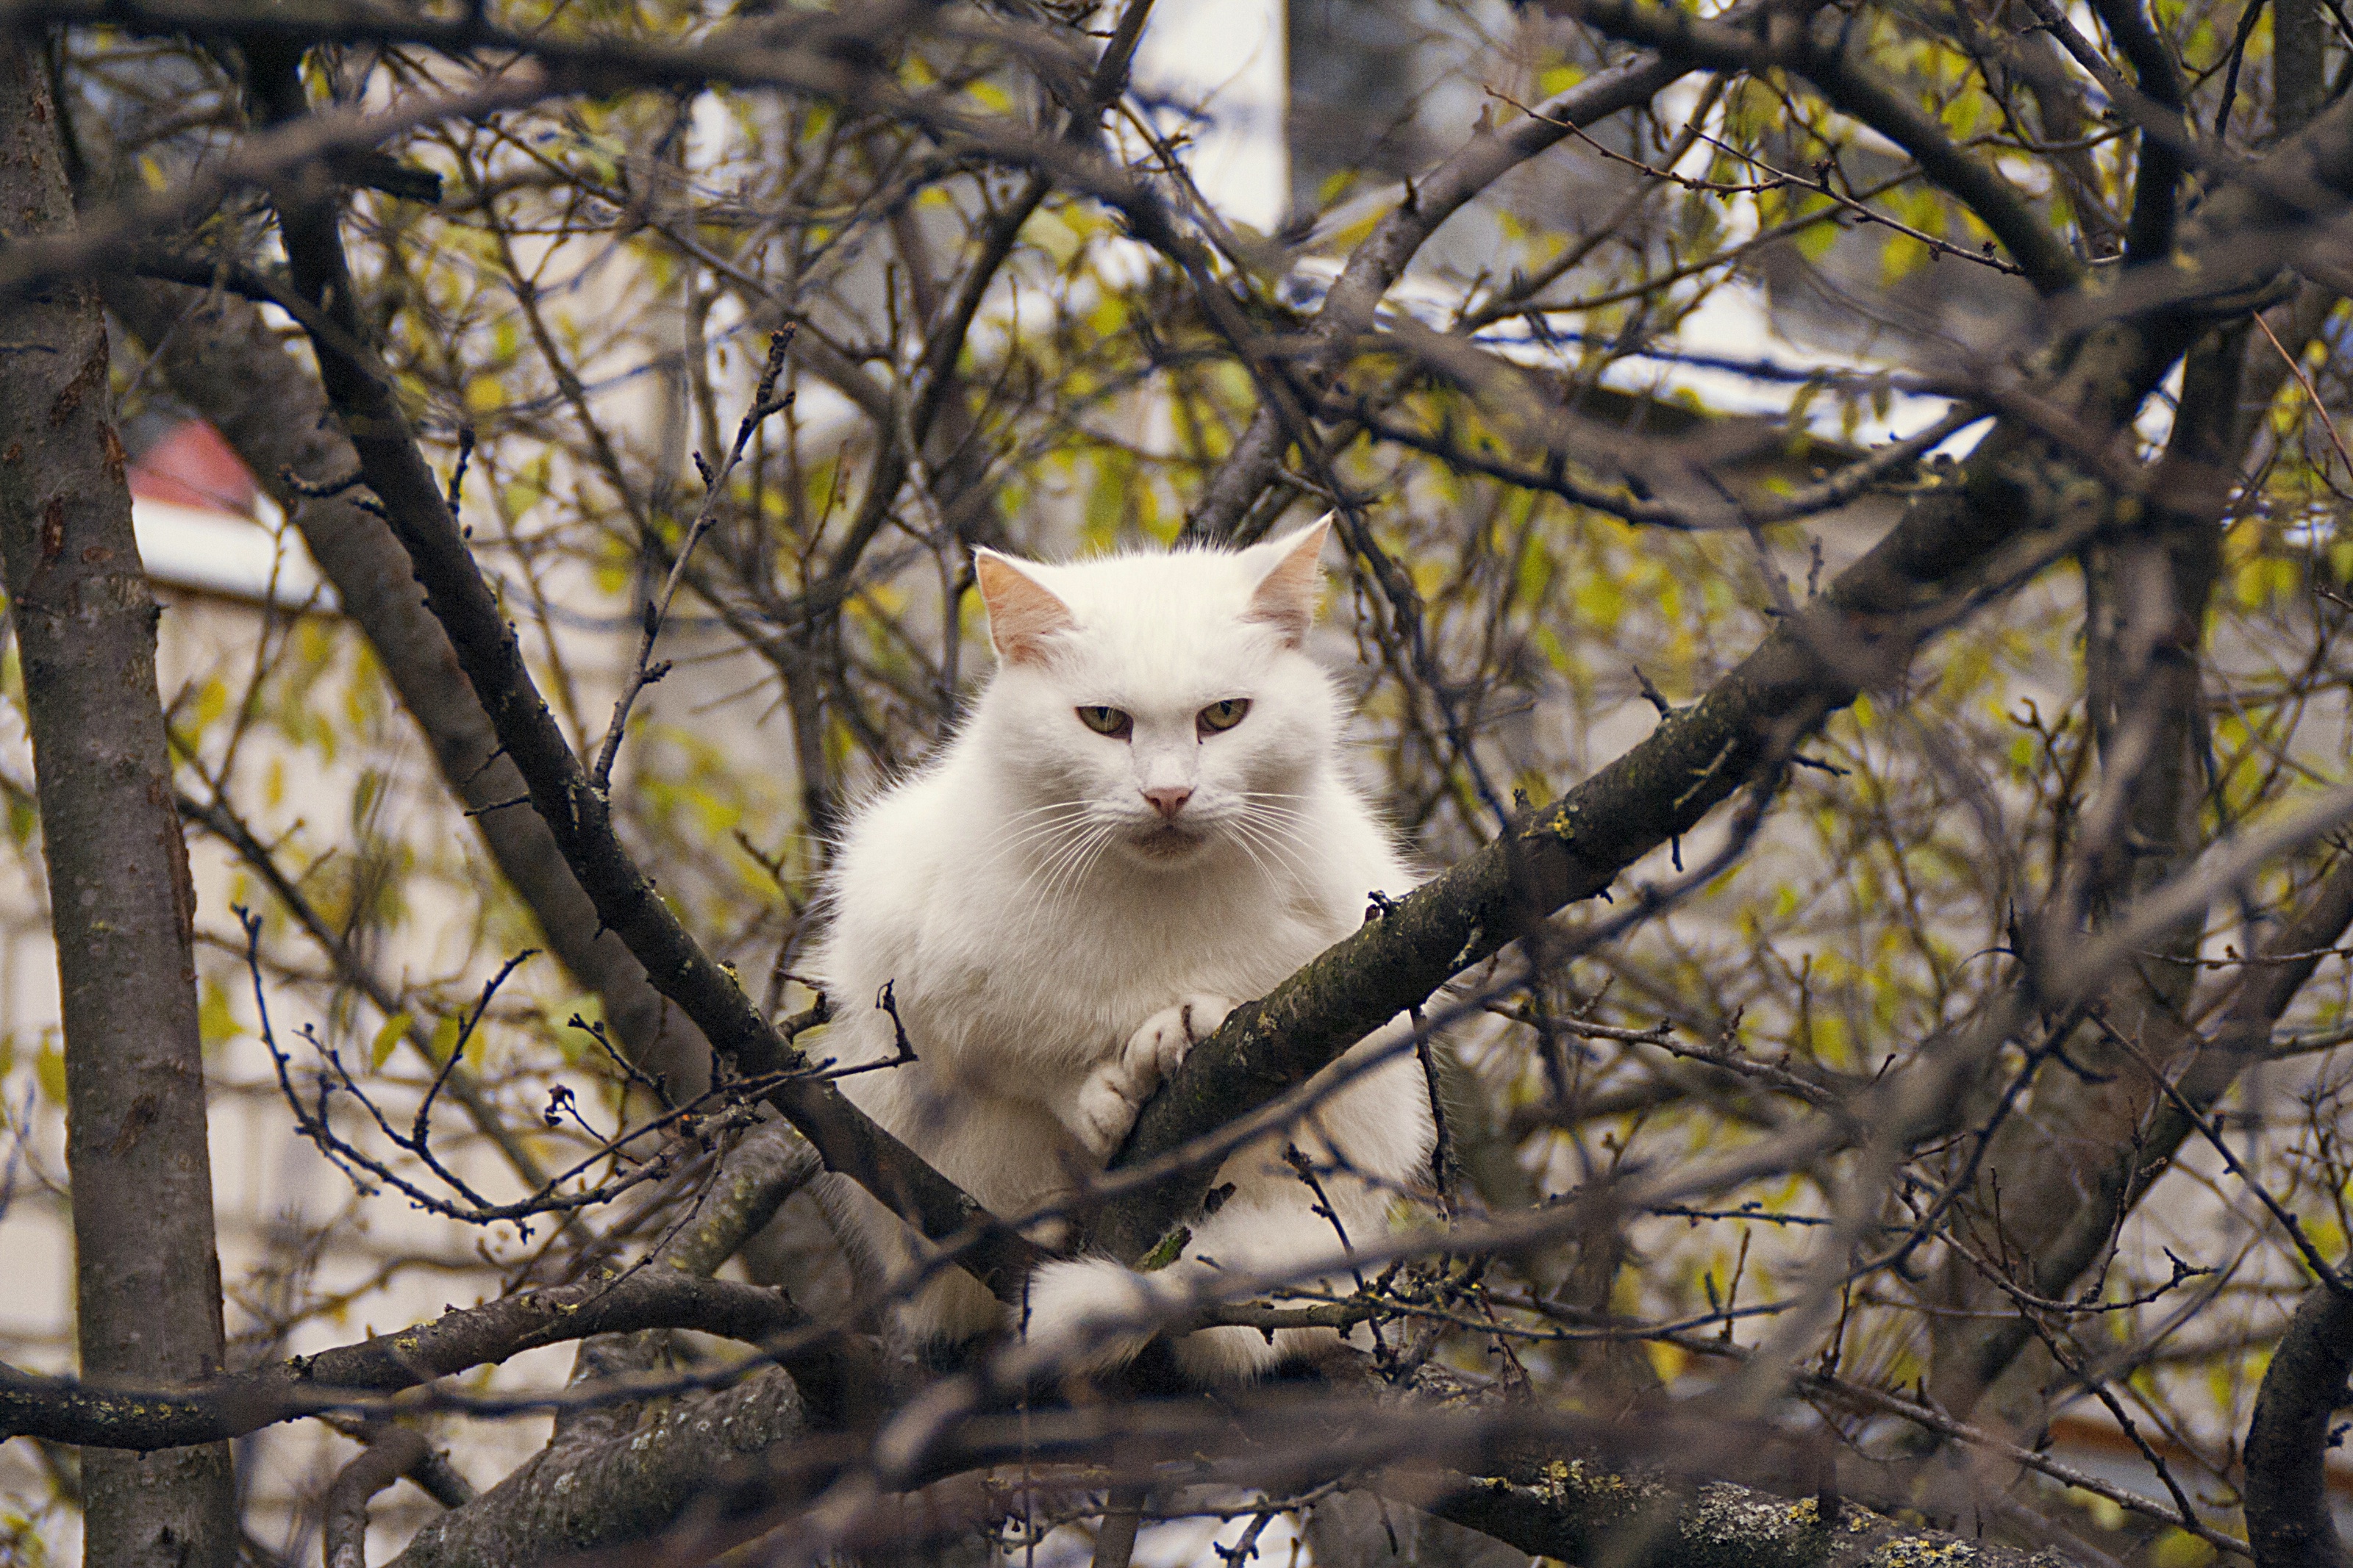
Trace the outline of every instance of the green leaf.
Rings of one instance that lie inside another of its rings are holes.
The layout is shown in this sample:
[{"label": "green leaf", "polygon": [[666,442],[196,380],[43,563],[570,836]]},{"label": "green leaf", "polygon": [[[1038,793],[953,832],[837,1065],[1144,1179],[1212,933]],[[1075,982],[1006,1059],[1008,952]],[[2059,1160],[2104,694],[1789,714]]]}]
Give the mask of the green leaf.
[{"label": "green leaf", "polygon": [[207,983],[201,987],[199,1015],[200,1039],[206,1047],[212,1047],[236,1037],[241,1032],[241,1027],[230,1005],[227,994],[221,986]]},{"label": "green leaf", "polygon": [[44,1096],[53,1103],[63,1107],[67,1099],[66,1069],[62,1052],[54,1043],[44,1042],[36,1057],[36,1078]]},{"label": "green leaf", "polygon": [[375,1036],[370,1047],[370,1068],[372,1071],[379,1071],[414,1021],[408,1011],[403,1010],[391,1016]]},{"label": "green leaf", "polygon": [[1157,1271],[1177,1260],[1192,1238],[1192,1232],[1180,1224],[1166,1234],[1136,1265],[1138,1271],[1146,1273]]}]

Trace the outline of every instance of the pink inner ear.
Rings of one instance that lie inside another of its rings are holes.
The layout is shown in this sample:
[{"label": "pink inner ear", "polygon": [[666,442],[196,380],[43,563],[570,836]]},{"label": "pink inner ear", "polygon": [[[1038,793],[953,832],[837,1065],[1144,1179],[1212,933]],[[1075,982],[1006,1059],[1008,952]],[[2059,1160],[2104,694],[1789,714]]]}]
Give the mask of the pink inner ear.
[{"label": "pink inner ear", "polygon": [[1044,661],[1048,638],[1075,626],[1074,619],[1064,603],[1006,556],[983,549],[976,552],[976,574],[987,614],[991,638],[1000,658],[1008,663],[1037,663]]},{"label": "pink inner ear", "polygon": [[1277,626],[1289,647],[1300,647],[1313,624],[1324,582],[1319,555],[1330,529],[1329,514],[1279,545],[1282,553],[1254,591],[1246,619]]}]

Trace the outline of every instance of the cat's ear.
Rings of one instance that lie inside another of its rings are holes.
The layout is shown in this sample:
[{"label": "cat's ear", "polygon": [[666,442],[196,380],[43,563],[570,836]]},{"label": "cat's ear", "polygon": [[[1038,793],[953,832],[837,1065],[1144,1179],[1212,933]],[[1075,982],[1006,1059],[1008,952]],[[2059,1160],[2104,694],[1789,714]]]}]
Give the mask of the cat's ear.
[{"label": "cat's ear", "polygon": [[1009,557],[984,547],[975,551],[976,577],[986,606],[991,639],[1000,660],[1008,664],[1044,662],[1048,638],[1076,626],[1074,618],[1063,602]]},{"label": "cat's ear", "polygon": [[1246,620],[1271,624],[1281,630],[1287,647],[1298,647],[1312,626],[1322,594],[1324,580],[1318,557],[1330,531],[1332,514],[1327,515],[1287,538],[1261,547],[1274,555],[1274,563],[1253,592]]}]

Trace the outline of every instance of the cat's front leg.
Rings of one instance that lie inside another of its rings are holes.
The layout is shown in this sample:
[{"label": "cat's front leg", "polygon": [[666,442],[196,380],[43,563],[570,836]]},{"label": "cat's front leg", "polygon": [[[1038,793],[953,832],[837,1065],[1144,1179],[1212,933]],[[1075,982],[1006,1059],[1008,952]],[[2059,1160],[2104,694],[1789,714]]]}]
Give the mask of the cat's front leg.
[{"label": "cat's front leg", "polygon": [[1096,1068],[1082,1081],[1069,1121],[1072,1131],[1092,1155],[1106,1160],[1130,1130],[1145,1101],[1180,1065],[1191,1046],[1211,1035],[1236,1004],[1231,998],[1197,993],[1153,1015],[1124,1044],[1119,1051]]}]

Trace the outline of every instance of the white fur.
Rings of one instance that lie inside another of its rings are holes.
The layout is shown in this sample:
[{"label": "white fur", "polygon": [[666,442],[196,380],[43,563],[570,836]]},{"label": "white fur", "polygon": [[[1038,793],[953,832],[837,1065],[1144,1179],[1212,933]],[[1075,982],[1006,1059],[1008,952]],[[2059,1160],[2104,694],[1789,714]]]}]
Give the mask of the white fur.
[{"label": "white fur", "polygon": [[[918,1061],[848,1077],[840,1086],[865,1110],[1001,1215],[1050,1203],[1103,1164],[1154,1089],[1235,1000],[1259,997],[1362,922],[1369,891],[1402,892],[1414,879],[1339,763],[1343,711],[1329,678],[1296,645],[1303,622],[1268,614],[1268,592],[1314,593],[1321,579],[1290,553],[1321,544],[1323,528],[1244,551],[1132,554],[1055,566],[1020,564],[1024,594],[1041,586],[1070,613],[1060,631],[1034,601],[1019,605],[1026,641],[1008,650],[958,735],[928,768],[869,802],[848,826],[830,880],[830,923],[814,964],[837,1016],[825,1051],[849,1064],[889,1058],[895,1041],[876,996],[889,982]],[[1030,1338],[1078,1351],[1089,1321],[1211,1287],[1219,1266],[1268,1269],[1333,1254],[1336,1238],[1275,1141],[1238,1151],[1218,1175],[1236,1191],[1214,1215],[1198,1219],[1182,1260],[1148,1277],[1100,1258],[1050,1264],[1032,1279],[1029,1305]],[[1433,1133],[1418,1066],[1405,1055],[1330,1098],[1294,1140],[1324,1166],[1332,1156],[1372,1180],[1324,1176],[1332,1202],[1358,1246],[1384,1234],[1390,1184],[1418,1179]],[[916,1297],[902,1319],[917,1336],[957,1342],[1008,1326],[1006,1309],[966,1276],[948,1269]],[[1176,1349],[1196,1377],[1243,1379],[1313,1343],[1313,1336],[1224,1328],[1187,1336]],[[847,1232],[892,1271],[917,1257],[914,1236],[867,1194],[839,1184],[834,1201]],[[1184,852],[1166,852],[1164,826],[1143,790],[1191,789],[1176,822],[1198,837]],[[1079,705],[1113,706],[1133,716],[1132,738],[1108,738],[1081,723]],[[1229,731],[1198,735],[1196,714],[1233,697],[1252,706]],[[1129,1333],[1080,1358],[1099,1366],[1132,1355],[1142,1337]],[[999,557],[985,578],[1000,595],[1008,578]]]}]

